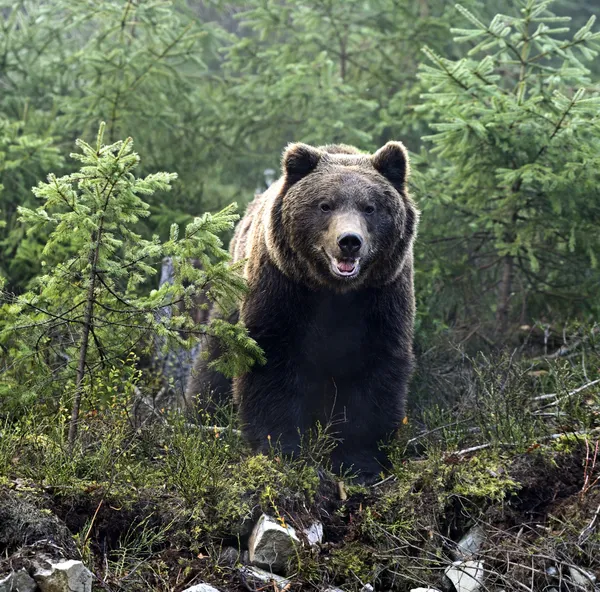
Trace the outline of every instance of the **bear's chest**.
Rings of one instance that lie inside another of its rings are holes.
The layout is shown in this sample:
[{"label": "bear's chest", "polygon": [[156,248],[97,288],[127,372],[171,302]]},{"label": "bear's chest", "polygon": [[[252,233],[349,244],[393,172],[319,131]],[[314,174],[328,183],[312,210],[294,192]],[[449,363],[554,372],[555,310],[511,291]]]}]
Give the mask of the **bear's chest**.
[{"label": "bear's chest", "polygon": [[373,352],[369,320],[369,303],[362,293],[356,294],[340,295],[336,294],[315,296],[307,303],[297,325],[300,348],[298,353],[303,365],[317,376],[350,376],[360,371],[368,361]]}]

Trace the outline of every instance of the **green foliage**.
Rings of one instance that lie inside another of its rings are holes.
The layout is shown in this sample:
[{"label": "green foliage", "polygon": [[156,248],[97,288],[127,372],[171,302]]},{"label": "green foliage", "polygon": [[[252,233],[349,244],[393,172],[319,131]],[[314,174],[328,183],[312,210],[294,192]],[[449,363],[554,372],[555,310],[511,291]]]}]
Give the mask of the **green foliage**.
[{"label": "green foliage", "polygon": [[[246,371],[254,361],[263,359],[260,350],[240,324],[231,325],[223,321],[210,326],[198,325],[186,314],[161,315],[163,308],[180,302],[190,304],[193,295],[205,291],[208,299],[224,309],[232,308],[244,289],[244,282],[236,269],[227,267],[229,256],[216,234],[230,230],[237,218],[233,205],[216,214],[205,214],[188,225],[180,238],[177,226],[172,227],[170,240],[161,242],[157,236],[146,240],[135,231],[138,222],[149,215],[149,206],[141,197],[168,190],[176,175],[158,172],[139,179],[133,174],[140,161],[129,139],[108,145],[103,144],[104,125],[101,125],[95,146],[77,140],[81,152],[71,155],[81,163],[80,171],[61,177],[51,175],[33,191],[42,204],[36,209],[19,207],[21,218],[32,233],[47,232],[48,237],[42,252],[42,265],[46,272],[35,280],[30,291],[12,298],[5,293],[0,340],[7,354],[4,359],[5,379],[2,387],[3,407],[7,408],[34,398],[48,402],[60,400],[73,408],[72,422],[76,422],[81,399],[93,408],[113,368],[132,351],[154,351],[156,338],[166,348],[176,344],[189,347],[203,334],[210,333],[222,341],[225,354],[218,362],[218,369],[231,375]],[[174,260],[175,280],[147,293],[144,284],[155,275],[157,266],[165,256]],[[188,261],[192,255],[201,262],[202,268],[193,267]]]},{"label": "green foliage", "polygon": [[[0,117],[22,122],[24,133],[46,140],[64,150],[77,137],[89,137],[100,119],[106,121],[108,142],[135,133],[136,145],[143,156],[142,174],[163,170],[177,171],[179,179],[167,203],[150,201],[152,216],[139,223],[145,237],[155,232],[165,239],[171,222],[184,223],[202,211],[215,211],[242,195],[249,201],[256,187],[264,186],[263,170],[276,167],[284,144],[295,139],[321,144],[342,141],[367,149],[378,148],[386,139],[411,137],[408,145],[416,144],[424,126],[411,115],[411,105],[417,98],[415,82],[421,44],[451,51],[448,26],[455,11],[441,0],[418,3],[381,0],[375,3],[341,0],[322,2],[249,0],[235,6],[225,3],[150,1],[59,2],[49,5],[31,0],[0,0],[2,25]],[[9,268],[9,284],[22,289],[36,272],[37,240],[19,235],[14,211],[0,202],[0,208],[9,219],[9,248],[0,254],[0,267]],[[13,204],[30,206],[29,187],[56,165],[49,162],[21,182],[9,198]]]},{"label": "green foliage", "polygon": [[[417,255],[418,333],[421,338],[451,327],[479,345],[517,323],[556,322],[595,315],[597,240],[597,70],[592,59],[599,43],[590,20],[595,6],[585,0],[531,1],[484,3],[469,0],[458,10],[440,0],[412,2],[392,0],[360,1],[247,0],[239,4],[187,1],[56,3],[52,8],[40,2],[0,0],[3,44],[1,49],[0,146],[17,140],[27,152],[12,153],[10,169],[0,161],[4,190],[0,195],[0,210],[8,223],[0,232],[0,271],[11,289],[21,292],[39,271],[44,236],[25,235],[16,213],[17,206],[33,207],[30,187],[49,171],[73,172],[72,165],[56,156],[77,137],[88,137],[100,120],[106,121],[108,142],[135,132],[136,145],[143,158],[141,175],[172,169],[180,177],[167,202],[148,199],[151,216],[139,219],[135,230],[146,239],[155,233],[166,240],[171,223],[184,224],[203,211],[217,211],[234,199],[250,200],[253,190],[264,186],[263,170],[276,167],[283,145],[296,139],[319,144],[343,141],[371,151],[389,139],[403,139],[413,151],[414,189],[423,212]],[[432,152],[421,151],[421,137],[426,133]],[[567,16],[573,16],[576,34],[569,33]]]},{"label": "green foliage", "polygon": [[[7,216],[9,224],[2,237],[6,247],[0,250],[0,268],[7,270],[11,286],[22,288],[37,271],[38,241],[34,236],[27,239],[20,234],[15,213],[16,205],[31,205],[30,188],[40,178],[61,164],[31,150],[36,142],[42,143],[36,150],[47,147],[67,149],[76,137],[87,137],[96,131],[98,120],[106,121],[108,143],[135,132],[137,145],[144,156],[143,174],[162,170],[177,170],[180,181],[172,192],[169,203],[149,203],[154,216],[138,225],[148,235],[156,231],[165,238],[172,222],[185,223],[202,211],[220,209],[238,194],[215,157],[218,146],[207,141],[216,135],[208,111],[218,109],[220,99],[207,95],[210,71],[219,63],[218,51],[225,34],[221,27],[202,22],[180,3],[158,0],[140,3],[108,0],[99,3],[63,1],[50,5],[32,0],[0,1],[1,22],[0,77],[0,119],[21,127],[20,132],[29,150],[28,157],[11,176],[12,182],[0,199],[0,210]],[[67,162],[61,172],[69,172],[74,168]]]},{"label": "green foliage", "polygon": [[[434,120],[431,125],[435,133],[425,138],[434,145],[432,153],[415,159],[419,171],[414,181],[424,209],[422,237],[429,251],[421,258],[420,277],[428,286],[423,302],[425,310],[442,307],[443,316],[460,327],[480,315],[482,326],[490,325],[490,311],[496,314],[495,330],[503,334],[510,325],[554,316],[559,307],[563,314],[582,316],[598,312],[592,297],[599,284],[597,258],[600,245],[593,230],[600,220],[597,177],[600,131],[597,115],[600,99],[584,63],[599,55],[600,33],[593,33],[594,18],[565,40],[567,18],[553,17],[546,0],[519,1],[514,15],[499,14],[487,25],[464,7],[458,8],[472,28],[453,29],[457,42],[472,45],[463,59],[446,59],[428,47],[424,51],[430,65],[422,66],[421,77],[425,92],[418,110]],[[450,252],[461,253],[452,259]]]},{"label": "green foliage", "polygon": [[[336,485],[321,468],[321,454],[331,446],[322,430],[305,441],[296,460],[280,455],[275,445],[268,455],[252,455],[240,437],[232,408],[219,412],[232,418],[228,426],[214,426],[207,416],[201,426],[187,424],[183,415],[165,415],[166,421],[136,427],[130,416],[132,385],[140,378],[133,356],[102,377],[103,403],[88,413],[75,447],[69,454],[65,430],[70,415],[64,407],[50,418],[38,408],[25,415],[2,422],[0,444],[0,487],[15,487],[36,496],[42,504],[68,519],[84,514],[85,522],[74,522],[78,542],[99,578],[116,590],[165,590],[193,577],[221,585],[221,590],[238,583],[236,570],[221,560],[223,546],[242,547],[251,524],[262,511],[299,530],[317,518],[325,524],[325,544],[312,550],[299,548],[293,564],[292,582],[305,586],[333,585],[359,591],[365,581],[386,590],[403,591],[407,583],[436,585],[444,568],[455,558],[456,542],[476,524],[487,533],[479,557],[487,564],[497,566],[494,577],[512,592],[531,578],[525,568],[535,561],[534,574],[544,574],[545,560],[597,569],[597,534],[586,528],[595,515],[599,498],[598,467],[593,458],[600,418],[584,427],[577,406],[562,405],[560,418],[537,418],[526,444],[518,432],[514,440],[489,441],[499,420],[492,405],[483,403],[477,412],[471,399],[455,407],[452,419],[463,427],[449,436],[432,424],[424,425],[415,445],[399,441],[391,449],[392,470],[388,479],[374,487],[347,487],[348,499],[340,501]],[[506,391],[523,390],[521,411],[529,417],[554,399],[537,398],[551,390],[561,399],[576,399],[593,414],[600,389],[595,373],[586,378],[587,368],[598,368],[598,353],[591,347],[570,361],[543,362],[546,374],[523,379],[524,366],[507,358],[467,360],[476,367],[473,390],[482,390],[481,377],[494,386],[506,383]],[[531,519],[531,511],[546,529],[520,529],[521,523]],[[561,425],[575,430],[554,438]],[[501,396],[493,387],[479,396]]]},{"label": "green foliage", "polygon": [[512,480],[507,471],[506,460],[493,455],[483,453],[482,455],[473,457],[462,465],[460,470],[453,475],[454,485],[451,490],[453,494],[486,503],[499,502],[509,497],[519,489],[519,484]]},{"label": "green foliage", "polygon": [[35,132],[29,133],[26,129],[24,122],[5,119],[0,112],[0,252],[15,252],[14,257],[9,259],[0,255],[0,276],[6,277],[17,268],[26,269],[29,275],[36,267],[34,261],[39,257],[40,246],[36,242],[25,240],[23,228],[18,223],[15,215],[18,206],[23,203],[23,188],[33,186],[48,168],[61,166],[62,161],[51,137],[38,136]]},{"label": "green foliage", "polygon": [[[252,522],[257,502],[263,510],[283,520],[282,515],[284,508],[313,502],[319,485],[319,480],[315,464],[307,461],[308,448],[295,460],[284,459],[275,449],[268,455],[249,455],[238,430],[234,429],[235,422],[225,427],[189,426],[182,416],[172,416],[169,422],[171,427],[164,453],[164,478],[187,503],[202,513],[203,523],[197,527],[196,536],[215,536],[240,535]],[[210,425],[211,419],[207,417],[204,423]]]}]

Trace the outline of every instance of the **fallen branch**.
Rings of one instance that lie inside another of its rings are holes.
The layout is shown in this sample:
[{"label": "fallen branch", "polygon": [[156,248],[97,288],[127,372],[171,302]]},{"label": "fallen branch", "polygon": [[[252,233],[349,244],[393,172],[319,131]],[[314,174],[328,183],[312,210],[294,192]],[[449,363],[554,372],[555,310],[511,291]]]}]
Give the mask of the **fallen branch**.
[{"label": "fallen branch", "polygon": [[588,525],[583,529],[579,536],[579,544],[582,544],[591,535],[594,530],[595,524],[600,514],[600,506],[599,504],[592,519]]},{"label": "fallen branch", "polygon": [[[449,453],[447,457],[463,456],[471,453],[490,448],[490,447],[494,446],[510,448],[516,446],[516,444],[510,443],[487,443],[467,448],[454,452]],[[538,441],[542,442],[556,439],[567,436],[588,436],[600,432],[600,428],[595,428],[588,431],[566,432],[562,432],[553,434],[539,438]]]},{"label": "fallen branch", "polygon": [[223,433],[227,432],[240,437],[242,436],[241,430],[231,428],[227,426],[207,426],[196,424],[190,423],[185,424],[187,427],[196,429],[203,432],[212,433]]},{"label": "fallen branch", "polygon": [[557,393],[546,394],[537,396],[533,398],[533,401],[541,401],[550,399],[554,398],[559,399],[567,398],[575,395],[597,384],[600,384],[600,379],[596,379],[571,391],[565,395],[561,395]]},{"label": "fallen branch", "polygon": [[546,359],[556,359],[562,357],[564,357],[569,354],[575,349],[576,349],[583,343],[589,340],[591,336],[594,336],[600,333],[600,326],[596,326],[591,329],[590,334],[586,335],[580,339],[568,345],[563,345],[556,351],[554,353],[536,358],[536,361],[540,361]]}]

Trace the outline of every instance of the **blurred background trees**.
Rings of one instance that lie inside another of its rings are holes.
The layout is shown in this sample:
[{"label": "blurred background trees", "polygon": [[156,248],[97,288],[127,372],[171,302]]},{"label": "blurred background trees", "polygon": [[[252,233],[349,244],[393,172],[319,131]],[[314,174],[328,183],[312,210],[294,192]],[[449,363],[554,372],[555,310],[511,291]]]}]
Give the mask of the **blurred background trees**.
[{"label": "blurred background trees", "polygon": [[445,0],[247,0],[239,2],[184,0],[18,1],[0,0],[0,216],[0,271],[10,292],[23,292],[39,272],[44,230],[26,235],[15,210],[36,204],[30,188],[50,172],[70,174],[74,166],[65,158],[77,137],[92,138],[100,120],[105,121],[107,142],[133,136],[144,173],[175,171],[179,179],[168,196],[155,195],[149,200],[150,216],[138,222],[137,232],[149,239],[154,232],[166,240],[171,223],[188,223],[194,215],[218,210],[234,200],[244,204],[264,183],[263,170],[278,167],[280,152],[288,141],[320,143],[344,142],[372,151],[390,139],[402,139],[413,153],[413,191],[423,212],[417,258],[420,340],[448,331],[474,346],[503,343],[519,326],[550,325],[561,328],[570,322],[590,322],[597,318],[600,275],[598,271],[599,163],[597,27],[591,25],[572,40],[594,12],[594,2],[583,0],[481,2],[466,0],[461,11]]}]

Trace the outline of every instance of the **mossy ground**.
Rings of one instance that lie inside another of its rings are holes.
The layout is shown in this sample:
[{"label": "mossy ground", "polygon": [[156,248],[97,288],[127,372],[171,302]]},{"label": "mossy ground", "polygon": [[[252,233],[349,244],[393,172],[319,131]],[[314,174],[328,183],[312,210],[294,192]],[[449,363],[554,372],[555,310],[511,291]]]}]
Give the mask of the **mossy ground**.
[{"label": "mossy ground", "polygon": [[[348,475],[331,475],[324,459],[333,442],[326,431],[306,440],[301,456],[293,461],[279,455],[275,444],[270,455],[252,455],[237,433],[235,422],[219,430],[197,427],[178,414],[164,415],[164,420],[137,427],[129,416],[129,402],[116,398],[86,417],[77,449],[68,454],[64,435],[66,418],[59,409],[51,418],[34,411],[4,423],[0,445],[0,494],[14,504],[33,504],[42,514],[31,511],[19,519],[24,533],[40,515],[54,515],[72,532],[79,554],[96,575],[96,589],[114,591],[180,591],[199,581],[210,582],[223,591],[248,589],[238,571],[253,520],[263,511],[299,529],[317,518],[324,524],[325,543],[316,549],[300,548],[293,563],[292,588],[312,590],[334,586],[357,591],[369,582],[378,590],[407,590],[418,585],[443,586],[443,569],[456,558],[456,542],[476,524],[487,532],[479,556],[486,563],[488,589],[520,590],[553,587],[576,590],[567,580],[570,565],[600,575],[600,458],[594,456],[600,435],[599,388],[593,385],[572,396],[573,390],[594,380],[588,355],[586,370],[571,363],[551,363],[542,374],[533,374],[531,366],[503,357],[487,363],[472,360],[453,405],[415,406],[399,440],[388,448],[393,468],[383,481],[370,487],[360,486]],[[22,558],[32,540],[7,536],[0,540],[5,559],[21,549]],[[541,415],[537,395],[558,392],[551,416]],[[348,499],[340,499],[338,480],[345,482]]]}]

